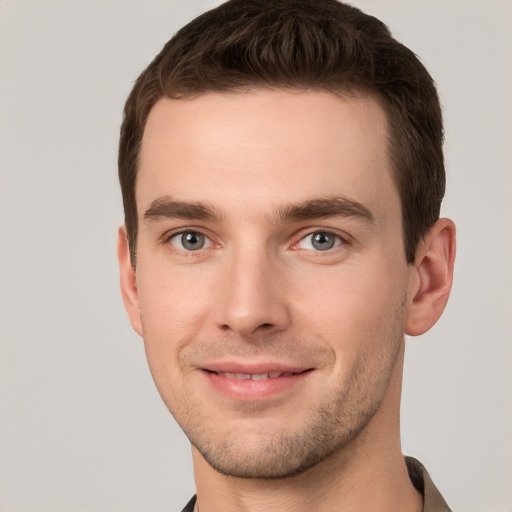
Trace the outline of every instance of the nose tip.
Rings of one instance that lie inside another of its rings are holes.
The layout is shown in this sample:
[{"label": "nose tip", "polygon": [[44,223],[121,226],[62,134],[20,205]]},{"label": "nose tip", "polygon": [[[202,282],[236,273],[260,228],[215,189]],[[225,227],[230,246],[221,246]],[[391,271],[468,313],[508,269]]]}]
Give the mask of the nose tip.
[{"label": "nose tip", "polygon": [[256,335],[269,333],[279,329],[279,322],[275,320],[272,322],[270,318],[264,319],[265,315],[258,315],[256,310],[246,311],[233,312],[227,320],[219,326],[225,332],[233,332],[244,338],[250,338]]},{"label": "nose tip", "polygon": [[228,283],[224,288],[217,309],[217,324],[223,332],[231,331],[244,338],[250,338],[260,334],[268,334],[285,329],[290,321],[286,298],[286,292],[279,271],[265,260],[249,265],[245,259],[243,264],[235,264],[230,266]]}]

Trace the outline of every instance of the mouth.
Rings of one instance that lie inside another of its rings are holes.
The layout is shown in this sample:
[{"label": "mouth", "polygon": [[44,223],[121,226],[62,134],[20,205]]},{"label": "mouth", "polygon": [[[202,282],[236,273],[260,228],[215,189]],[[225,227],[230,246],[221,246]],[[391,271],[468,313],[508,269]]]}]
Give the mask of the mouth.
[{"label": "mouth", "polygon": [[256,380],[261,381],[263,380],[274,379],[282,377],[290,377],[296,375],[303,372],[292,372],[270,371],[266,373],[255,373],[251,374],[247,373],[221,372],[217,372],[209,370],[205,370],[211,373],[230,379],[239,380]]},{"label": "mouth", "polygon": [[211,386],[212,391],[218,392],[225,397],[238,401],[260,401],[275,398],[284,394],[298,391],[308,376],[314,373],[312,368],[270,368],[265,368],[229,368],[223,367],[213,368],[204,368],[202,372]]}]

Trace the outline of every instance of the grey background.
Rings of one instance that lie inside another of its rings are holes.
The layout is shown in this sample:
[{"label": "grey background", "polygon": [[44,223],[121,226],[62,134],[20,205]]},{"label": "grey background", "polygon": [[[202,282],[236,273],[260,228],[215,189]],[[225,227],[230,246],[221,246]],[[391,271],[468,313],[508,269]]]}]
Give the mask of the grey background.
[{"label": "grey background", "polygon": [[[159,399],[146,366],[142,343],[130,329],[118,292],[115,238],[123,216],[116,175],[116,144],[123,103],[137,75],[176,29],[217,1],[102,0],[0,0],[0,165],[1,169],[0,422],[0,509],[4,512],[39,511],[179,511],[194,491],[188,443]],[[445,316],[428,335],[408,341],[402,417],[404,451],[422,460],[454,509],[466,512],[512,512],[512,324],[511,169],[512,3],[508,0],[477,1],[473,0],[353,0],[356,5],[384,20],[398,38],[419,54],[439,84],[446,120],[448,191],[443,212],[458,224],[458,254],[454,289]]]}]

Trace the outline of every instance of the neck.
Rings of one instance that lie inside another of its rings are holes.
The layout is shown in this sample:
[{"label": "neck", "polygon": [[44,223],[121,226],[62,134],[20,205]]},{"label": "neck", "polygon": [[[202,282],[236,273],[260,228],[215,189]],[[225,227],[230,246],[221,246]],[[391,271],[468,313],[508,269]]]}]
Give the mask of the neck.
[{"label": "neck", "polygon": [[422,499],[411,483],[400,447],[399,414],[402,368],[402,359],[395,369],[387,394],[378,411],[361,434],[348,445],[320,463],[298,475],[290,478],[267,480],[237,478],[223,475],[214,470],[197,450],[193,448],[194,471],[198,498],[199,512],[268,512],[305,511],[329,512],[341,510],[368,511],[420,512],[422,508]]}]

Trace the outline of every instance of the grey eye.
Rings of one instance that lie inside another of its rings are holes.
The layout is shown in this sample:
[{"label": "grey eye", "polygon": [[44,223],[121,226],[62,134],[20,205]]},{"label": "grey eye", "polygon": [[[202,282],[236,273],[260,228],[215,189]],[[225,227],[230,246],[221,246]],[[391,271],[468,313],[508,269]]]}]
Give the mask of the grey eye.
[{"label": "grey eye", "polygon": [[334,245],[336,240],[334,235],[328,233],[322,232],[314,233],[311,240],[312,246],[316,249],[320,251],[331,249]]},{"label": "grey eye", "polygon": [[326,251],[342,244],[343,242],[340,236],[329,232],[322,231],[318,231],[309,234],[303,238],[299,243],[298,246],[302,249],[312,250],[317,251]]},{"label": "grey eye", "polygon": [[196,251],[204,248],[209,247],[210,243],[209,239],[201,233],[193,231],[179,233],[170,238],[170,243],[175,247],[181,250],[188,251]]}]

